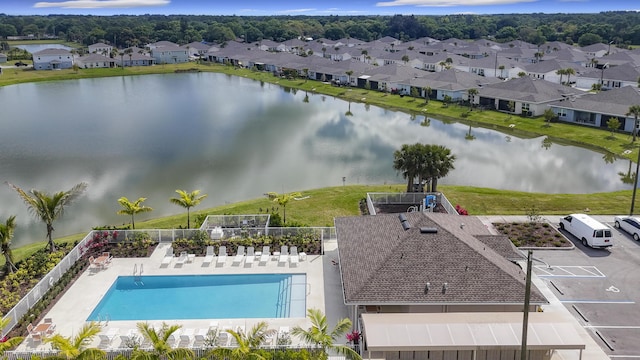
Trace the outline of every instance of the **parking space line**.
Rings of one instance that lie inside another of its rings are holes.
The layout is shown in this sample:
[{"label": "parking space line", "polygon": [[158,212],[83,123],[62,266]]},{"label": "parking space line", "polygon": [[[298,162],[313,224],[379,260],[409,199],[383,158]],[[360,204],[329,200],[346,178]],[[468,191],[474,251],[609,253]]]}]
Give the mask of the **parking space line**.
[{"label": "parking space line", "polygon": [[[593,266],[552,266],[550,267],[542,265],[537,265],[533,267],[537,270],[539,277],[565,277],[569,278],[573,277],[578,278],[602,278],[606,277],[597,267]],[[580,275],[580,272],[585,273]]]},{"label": "parking space line", "polygon": [[560,300],[561,303],[577,303],[598,304],[633,304],[637,303],[635,301],[627,300]]},{"label": "parking space line", "polygon": [[610,325],[587,325],[583,326],[586,328],[590,328],[609,329],[640,329],[640,326],[626,326],[620,325],[622,326]]}]

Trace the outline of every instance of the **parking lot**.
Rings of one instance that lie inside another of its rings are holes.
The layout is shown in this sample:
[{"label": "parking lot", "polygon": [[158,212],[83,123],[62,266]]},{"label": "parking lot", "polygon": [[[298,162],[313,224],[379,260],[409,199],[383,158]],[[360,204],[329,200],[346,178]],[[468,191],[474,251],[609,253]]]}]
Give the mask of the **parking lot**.
[{"label": "parking lot", "polygon": [[549,287],[559,299],[588,331],[596,341],[611,358],[619,359],[630,358],[640,358],[640,242],[635,242],[631,236],[613,227],[613,216],[610,222],[606,222],[612,229],[614,237],[614,246],[608,249],[588,249],[568,233],[563,233],[576,247],[571,250],[535,250],[533,254],[534,258],[534,271]]}]

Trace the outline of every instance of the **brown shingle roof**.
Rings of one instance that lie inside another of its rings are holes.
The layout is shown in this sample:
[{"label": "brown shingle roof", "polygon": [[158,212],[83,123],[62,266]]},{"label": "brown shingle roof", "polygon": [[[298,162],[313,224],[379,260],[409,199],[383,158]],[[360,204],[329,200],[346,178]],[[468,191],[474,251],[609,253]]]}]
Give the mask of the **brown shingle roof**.
[{"label": "brown shingle roof", "polygon": [[[411,229],[404,231],[397,214],[339,218],[335,219],[345,304],[519,304],[524,301],[525,275],[520,268],[477,239],[472,235],[491,235],[478,218],[444,214],[414,212],[404,214],[411,225]],[[546,303],[545,299],[534,286],[531,303],[535,304]],[[420,233],[423,227],[437,229],[437,233]],[[430,284],[429,291],[425,294],[426,283]],[[443,292],[443,283],[447,283],[447,289]]]}]

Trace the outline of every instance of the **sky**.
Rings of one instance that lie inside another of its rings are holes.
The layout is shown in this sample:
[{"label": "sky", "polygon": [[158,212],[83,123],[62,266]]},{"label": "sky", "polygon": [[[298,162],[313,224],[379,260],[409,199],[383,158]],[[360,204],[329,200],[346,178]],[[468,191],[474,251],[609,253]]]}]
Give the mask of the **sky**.
[{"label": "sky", "polygon": [[324,15],[392,15],[396,14],[435,15],[460,14],[500,14],[523,13],[595,13],[603,11],[640,11],[640,0],[270,0],[137,0],[51,0],[47,1],[27,0],[0,0],[0,13],[11,15],[40,15],[63,14],[104,15],[124,14],[129,15],[152,14],[175,15],[227,15],[250,16],[279,15],[307,15],[311,16]]}]

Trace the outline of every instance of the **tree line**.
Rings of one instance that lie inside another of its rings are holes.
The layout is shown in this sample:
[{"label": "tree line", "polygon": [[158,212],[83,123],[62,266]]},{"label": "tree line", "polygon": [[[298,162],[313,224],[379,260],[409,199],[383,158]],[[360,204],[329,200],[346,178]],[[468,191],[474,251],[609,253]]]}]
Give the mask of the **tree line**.
[{"label": "tree line", "polygon": [[584,46],[599,42],[612,43],[622,47],[640,43],[640,12],[621,11],[586,14],[545,14],[443,15],[345,16],[216,16],[194,15],[132,15],[100,16],[78,15],[16,16],[0,14],[0,38],[11,36],[56,37],[63,40],[88,45],[99,42],[109,43],[118,47],[143,46],[148,43],[164,40],[182,44],[198,41],[221,43],[238,39],[254,42],[267,39],[279,42],[301,37],[317,39],[322,38],[333,40],[348,38],[370,41],[389,36],[405,41],[428,37],[440,40],[453,38],[464,39],[478,39],[485,38],[503,42],[520,40],[535,44],[553,41],[559,41]]}]

